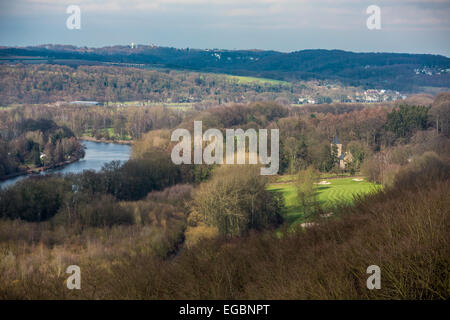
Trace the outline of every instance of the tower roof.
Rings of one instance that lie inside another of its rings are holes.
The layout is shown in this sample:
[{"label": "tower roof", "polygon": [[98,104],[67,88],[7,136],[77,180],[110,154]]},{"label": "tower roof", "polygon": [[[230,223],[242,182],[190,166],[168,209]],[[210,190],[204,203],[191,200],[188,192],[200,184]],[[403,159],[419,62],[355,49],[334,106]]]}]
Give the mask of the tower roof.
[{"label": "tower roof", "polygon": [[336,135],[333,140],[333,144],[337,144],[335,145],[340,144],[339,140],[337,136],[338,135]]}]

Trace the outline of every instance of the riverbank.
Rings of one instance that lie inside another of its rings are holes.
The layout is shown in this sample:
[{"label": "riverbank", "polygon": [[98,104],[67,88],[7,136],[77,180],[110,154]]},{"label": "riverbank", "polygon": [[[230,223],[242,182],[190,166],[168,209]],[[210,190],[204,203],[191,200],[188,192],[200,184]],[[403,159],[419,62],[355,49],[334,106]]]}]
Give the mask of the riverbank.
[{"label": "riverbank", "polygon": [[77,139],[82,140],[84,140],[93,142],[104,143],[125,144],[123,145],[131,145],[135,142],[132,140],[111,140],[101,139],[97,139],[93,137],[87,136],[82,136]]},{"label": "riverbank", "polygon": [[31,175],[35,174],[39,174],[42,172],[52,169],[60,168],[73,163],[82,159],[82,157],[72,156],[71,155],[72,158],[68,160],[55,164],[48,166],[44,166],[40,167],[32,168],[27,167],[27,168],[18,172],[8,175],[0,177],[0,181],[4,181],[15,178],[21,176]]},{"label": "riverbank", "polygon": [[114,143],[96,142],[84,140],[79,141],[84,147],[85,152],[84,157],[71,155],[71,158],[67,160],[52,166],[41,167],[37,168],[24,166],[20,167],[21,171],[4,177],[0,181],[0,187],[4,188],[12,185],[21,180],[33,175],[60,174],[64,175],[68,173],[76,174],[81,173],[86,170],[100,171],[105,163],[109,163],[112,161],[120,161],[124,163],[129,160],[131,152],[131,145]]}]

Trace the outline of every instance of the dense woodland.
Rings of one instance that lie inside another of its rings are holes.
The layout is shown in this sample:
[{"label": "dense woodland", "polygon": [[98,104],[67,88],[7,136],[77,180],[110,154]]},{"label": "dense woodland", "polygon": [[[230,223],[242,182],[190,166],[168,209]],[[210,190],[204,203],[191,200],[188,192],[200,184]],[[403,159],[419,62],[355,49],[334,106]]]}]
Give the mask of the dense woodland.
[{"label": "dense woodland", "polygon": [[15,103],[49,103],[47,102],[86,100],[110,103],[130,101],[181,103],[201,103],[206,105],[261,100],[274,100],[278,97],[285,97],[290,101],[295,102],[294,93],[300,94],[306,87],[301,84],[292,84],[285,82],[268,81],[264,82],[241,82],[228,76],[203,73],[147,70],[127,68],[92,66],[81,66],[77,68],[53,65],[40,65],[36,66],[24,65],[8,66],[0,65],[0,105],[6,106]]},{"label": "dense woodland", "polygon": [[0,178],[20,173],[29,169],[44,167],[48,168],[69,161],[73,161],[81,158],[85,155],[83,148],[76,138],[73,132],[66,127],[57,125],[54,121],[41,118],[37,120],[18,117],[14,114],[9,114],[6,116],[15,119],[11,122],[6,119],[0,122]]},{"label": "dense woodland", "polygon": [[[267,179],[261,176],[256,167],[238,166],[175,166],[169,159],[168,130],[152,130],[134,145],[133,159],[125,164],[112,162],[99,173],[87,171],[79,175],[38,177],[18,182],[14,187],[0,191],[0,241],[2,258],[0,266],[0,297],[5,298],[65,298],[98,299],[113,298],[169,299],[179,298],[252,299],[276,298],[299,299],[373,298],[408,299],[448,299],[448,245],[449,139],[441,112],[449,104],[448,96],[440,95],[432,107],[405,106],[390,110],[374,110],[386,114],[378,128],[380,139],[366,138],[362,132],[360,142],[366,149],[362,162],[372,169],[381,166],[370,162],[383,154],[382,170],[392,170],[392,179],[383,181],[385,190],[355,199],[353,206],[337,206],[335,219],[318,221],[318,226],[309,229],[281,227],[282,237],[273,230],[284,223],[280,214],[283,207],[281,198],[266,189]],[[271,127],[285,123],[286,137],[295,139],[292,144],[309,154],[308,125],[314,124],[309,130],[316,134],[328,131],[319,122],[334,120],[337,131],[351,114],[306,116],[290,115],[288,110],[276,104],[259,103],[251,105],[218,108],[200,113],[194,117],[214,126]],[[374,263],[383,266],[385,288],[381,290],[365,290],[366,266]],[[67,276],[63,269],[70,264],[77,264],[83,269],[83,290],[68,291],[61,284]],[[300,158],[299,167],[309,158],[294,152]],[[347,141],[354,133],[340,136]],[[383,177],[385,173],[369,177],[375,179]]]},{"label": "dense woodland", "polygon": [[[204,128],[244,128],[278,128],[280,132],[280,174],[287,173],[293,174],[311,167],[325,173],[339,173],[337,154],[330,151],[330,144],[334,136],[338,135],[345,149],[352,153],[353,158],[344,171],[353,174],[362,170],[373,181],[389,184],[403,165],[407,164],[414,157],[430,151],[446,158],[450,152],[448,140],[450,134],[449,129],[448,94],[440,94],[431,106],[413,106],[409,105],[368,107],[348,106],[345,110],[335,105],[335,112],[330,113],[320,106],[313,112],[305,113],[296,108],[289,108],[273,103],[257,103],[246,105],[223,106],[202,111],[174,114],[164,108],[148,108],[137,118],[159,125],[155,127],[149,126],[139,132],[142,138],[136,141],[133,150],[133,160],[124,164],[116,163],[107,164],[101,173],[90,172],[61,179],[63,185],[68,178],[77,190],[93,194],[97,193],[111,196],[120,201],[139,200],[153,190],[160,190],[179,183],[199,183],[208,179],[214,166],[174,166],[170,160],[170,152],[174,143],[170,142],[170,128],[192,128],[193,120],[202,120]],[[102,121],[90,122],[92,130],[104,125],[107,118],[111,124],[119,111],[130,118],[127,122],[137,124],[135,112],[141,112],[136,109],[97,108],[90,114],[89,109],[80,107],[64,114],[66,121],[62,121],[61,113],[52,112],[53,107],[46,113],[46,106],[31,106],[2,111],[2,149],[1,167],[5,175],[15,172],[20,165],[27,164],[38,166],[65,161],[71,156],[79,156],[82,151],[71,130],[53,123],[73,123],[73,119],[96,119],[97,113],[102,112]],[[40,207],[26,201],[16,200],[12,194],[24,195],[18,184],[3,197],[3,216],[20,217],[24,210],[14,207],[24,205],[31,208]],[[39,214],[39,218],[57,215],[63,202],[59,202],[50,215]],[[23,188],[32,189],[31,183],[23,182]],[[42,184],[38,178],[34,183],[38,187]],[[32,115],[36,118],[23,119],[28,115]],[[63,199],[64,191],[58,199]],[[169,121],[173,115],[174,122]],[[78,126],[77,131],[82,132]]]},{"label": "dense woodland", "polygon": [[[77,137],[90,136],[98,139],[115,140],[136,140],[135,154],[142,154],[141,145],[149,146],[148,140],[155,139],[166,142],[166,151],[170,150],[169,131],[176,128],[192,128],[193,120],[202,120],[205,127],[222,129],[229,128],[278,128],[281,134],[280,151],[280,173],[294,173],[311,165],[323,172],[337,172],[337,157],[330,152],[330,144],[334,137],[338,136],[345,149],[353,155],[353,160],[346,168],[353,173],[360,171],[365,160],[377,156],[389,157],[392,150],[402,149],[406,144],[399,165],[417,153],[414,146],[422,148],[425,144],[423,140],[431,139],[426,145],[440,154],[447,151],[443,137],[449,137],[449,113],[446,98],[447,94],[441,94],[432,105],[397,105],[388,103],[368,106],[360,104],[337,104],[310,106],[304,108],[289,107],[267,102],[221,106],[204,110],[180,110],[158,106],[136,107],[96,107],[64,105],[59,106],[35,105],[23,105],[0,111],[0,132],[4,140],[9,141],[6,153],[17,154],[19,148],[24,155],[17,155],[20,163],[45,164],[37,159],[37,152],[43,152],[48,139],[47,135],[38,133],[50,129],[34,128],[27,128],[26,123],[38,123],[49,126],[53,122],[60,126],[63,133],[60,148],[58,139],[53,138],[47,148],[49,163],[54,163],[71,155],[79,154],[79,147],[70,144],[67,139],[73,136],[72,131]],[[3,156],[3,168],[11,168],[11,163]],[[57,157],[50,145],[59,150]],[[3,170],[10,173],[15,171],[11,169]]]},{"label": "dense woodland", "polygon": [[50,119],[55,122],[70,129],[77,137],[90,136],[98,139],[115,140],[129,140],[141,138],[143,134],[151,130],[155,130],[165,128],[173,128],[180,124],[184,117],[188,116],[190,112],[182,112],[175,109],[165,108],[161,106],[143,107],[109,107],[64,105],[58,106],[36,105],[21,105],[2,110],[0,108],[0,130],[6,130],[6,128],[14,128],[24,119],[31,119],[35,120],[44,119]]},{"label": "dense woodland", "polygon": [[[448,211],[450,140],[450,93],[442,93],[429,103],[381,104],[372,105],[338,104],[298,107],[267,101],[221,105],[180,110],[160,106],[124,107],[117,106],[87,107],[62,104],[13,105],[0,110],[0,168],[5,176],[23,165],[43,166],[83,154],[77,139],[89,133],[98,138],[134,140],[132,158],[127,163],[111,162],[98,172],[88,171],[78,174],[31,177],[0,191],[0,298],[140,298],[144,299],[179,298],[253,299],[268,298],[396,298],[448,299],[449,264]],[[169,159],[174,142],[169,141],[174,128],[193,130],[193,120],[203,120],[203,128],[280,129],[280,174],[296,175],[299,201],[318,225],[314,228],[288,227],[281,214],[285,205],[280,195],[267,189],[270,178],[259,175],[258,166],[176,165]],[[353,206],[337,204],[334,218],[320,222],[321,208],[308,200],[318,174],[332,175],[344,173],[351,175],[362,173],[370,180],[384,185],[384,189],[356,199]],[[356,271],[375,263],[385,267],[386,291],[365,290],[366,273],[359,275]],[[89,72],[111,72],[108,68],[76,70],[84,73],[79,86],[73,87],[75,76],[61,92],[82,92],[87,79],[92,76],[92,88],[105,87],[104,79]],[[68,291],[61,285],[66,277],[65,265],[78,264],[83,270],[83,290]],[[344,170],[339,168],[337,156],[330,144],[336,135],[353,157]],[[29,70],[43,70],[44,79],[54,67],[56,79],[64,67],[40,66],[24,69],[25,77],[16,81],[25,84]],[[113,95],[120,95],[127,84],[121,84],[113,90]],[[133,70],[114,71],[138,77]],[[28,85],[37,87],[37,78]],[[147,82],[141,90],[150,90]]]},{"label": "dense woodland", "polygon": [[[323,172],[339,172],[336,155],[330,152],[330,143],[337,134],[345,150],[352,152],[353,160],[345,170],[354,173],[362,169],[369,170],[369,165],[364,167],[364,162],[369,163],[371,158],[382,155],[388,158],[393,151],[399,165],[403,164],[416,154],[421,154],[426,151],[433,151],[444,155],[449,152],[448,138],[449,130],[448,94],[440,94],[432,106],[399,105],[372,106],[348,105],[344,108],[340,105],[310,107],[307,113],[301,108],[288,108],[272,103],[256,103],[248,105],[235,105],[210,109],[183,120],[179,127],[192,129],[193,120],[202,120],[204,128],[216,128],[224,130],[226,128],[278,128],[280,132],[280,173],[293,173],[311,166]],[[150,132],[134,145],[134,153],[138,157],[156,144],[169,145],[170,132],[162,130],[157,132]],[[379,166],[387,168],[385,162]]]},{"label": "dense woodland", "polygon": [[[314,79],[339,81],[346,86],[361,86],[367,89],[371,88],[390,89],[405,92],[415,92],[419,90],[432,87],[437,88],[449,88],[450,73],[446,72],[450,67],[450,59],[446,57],[437,55],[381,53],[357,53],[338,50],[306,50],[288,53],[257,50],[216,50],[181,49],[139,45],[135,49],[128,46],[118,46],[99,48],[93,48],[58,45],[43,45],[34,47],[18,48],[0,48],[0,56],[4,59],[22,57],[28,62],[27,58],[40,59],[42,63],[56,63],[76,66],[82,64],[136,64],[141,66],[223,73],[248,76],[252,76],[291,81]],[[421,73],[417,75],[414,70],[426,68],[433,71],[432,76]]]}]

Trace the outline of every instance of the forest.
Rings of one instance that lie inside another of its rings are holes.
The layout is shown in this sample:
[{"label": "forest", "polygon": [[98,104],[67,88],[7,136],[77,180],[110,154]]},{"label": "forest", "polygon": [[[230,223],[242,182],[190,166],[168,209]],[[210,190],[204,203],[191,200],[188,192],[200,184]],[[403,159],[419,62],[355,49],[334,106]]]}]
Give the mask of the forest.
[{"label": "forest", "polygon": [[[442,137],[449,135],[448,107],[445,101],[445,94],[441,94],[432,105],[419,105],[386,103],[377,105],[345,104],[315,105],[303,108],[285,106],[269,102],[257,102],[249,104],[235,104],[205,109],[178,110],[161,106],[133,107],[113,107],[58,105],[22,105],[0,111],[0,133],[4,140],[10,141],[5,153],[18,154],[13,148],[14,144],[23,151],[23,155],[17,155],[16,163],[30,163],[38,165],[42,162],[36,158],[36,150],[45,153],[44,148],[47,143],[46,129],[26,127],[26,123],[56,124],[63,133],[60,148],[58,138],[50,139],[52,143],[48,145],[49,164],[68,156],[78,154],[80,148],[75,145],[68,146],[71,137],[89,137],[108,140],[135,140],[135,154],[142,154],[141,145],[154,138],[168,143],[169,131],[176,128],[192,128],[193,120],[202,120],[206,128],[240,128],[245,129],[278,128],[281,134],[280,151],[280,173],[294,173],[311,165],[322,172],[336,172],[337,157],[329,152],[331,142],[336,135],[344,146],[354,156],[346,171],[359,172],[364,162],[374,155],[390,154],[399,145],[423,145],[419,142],[424,139],[431,139],[430,143],[438,145],[443,144]],[[401,164],[414,154],[414,150],[405,149],[400,157],[400,151],[395,151]],[[12,164],[3,158],[3,168],[9,168]],[[54,149],[62,150],[56,157]],[[15,171],[8,169],[6,174]],[[42,135],[41,141],[37,138]]]},{"label": "forest", "polygon": [[60,126],[50,119],[35,119],[19,117],[11,114],[10,116],[14,121],[7,121],[4,117],[0,123],[0,179],[5,177],[23,173],[23,172],[38,168],[49,168],[55,165],[60,165],[66,162],[71,162],[79,159],[84,156],[84,152],[83,148],[76,138],[73,132],[65,126]]},{"label": "forest", "polygon": [[[117,46],[98,48],[93,48],[58,45],[43,45],[22,48],[18,47],[0,48],[0,57],[6,61],[20,61],[33,63],[33,59],[38,59],[42,62],[65,64],[73,66],[82,65],[99,65],[111,63],[122,64],[134,64],[142,66],[183,70],[224,73],[244,76],[263,77],[277,80],[292,81],[315,79],[340,81],[345,86],[361,86],[367,89],[371,88],[388,89],[411,93],[423,90],[425,87],[448,88],[449,77],[450,59],[444,56],[419,54],[377,53],[358,53],[339,50],[306,50],[287,53],[259,50],[205,50],[186,48],[182,49],[142,45],[132,46]],[[413,70],[427,68],[433,71],[433,76],[422,74],[416,74]]]},{"label": "forest", "polygon": [[[336,299],[409,298],[448,299],[449,264],[448,210],[450,139],[450,95],[447,91],[432,98],[374,104],[347,104],[339,103],[298,107],[278,101],[259,101],[183,109],[170,108],[162,105],[132,106],[83,106],[66,104],[25,103],[0,109],[1,176],[8,175],[25,167],[49,166],[73,157],[83,157],[83,149],[77,139],[89,135],[97,139],[133,141],[130,161],[106,163],[99,172],[88,170],[78,174],[32,176],[0,191],[0,299],[125,299],[260,299],[275,298],[298,299]],[[170,138],[173,129],[184,128],[192,133],[195,120],[202,120],[203,129],[280,129],[280,172],[276,177],[260,176],[258,165],[175,165],[169,157],[174,143]],[[112,98],[154,88],[148,83],[141,83],[152,71],[142,77],[133,71],[96,67],[73,69],[60,66],[19,67],[10,73],[28,88],[24,94],[49,88],[47,98],[57,100],[56,92],[73,92],[73,100],[82,90],[93,90],[88,99],[95,98],[96,90],[112,83]],[[363,195],[355,195],[350,202],[337,202],[325,209],[316,198],[317,183],[323,177],[343,177],[363,179],[378,187]],[[286,214],[287,200],[283,194],[270,187],[281,179],[292,179],[296,204],[306,225],[293,223]],[[384,267],[385,291],[365,291],[366,267],[375,263]],[[64,286],[66,265],[79,265],[83,271],[83,290],[68,291]],[[53,69],[55,79],[71,72],[81,73],[82,82],[76,87],[77,75],[71,79],[67,88],[55,89],[49,75]],[[335,142],[337,137],[344,151],[352,155],[341,168]],[[111,77],[98,77],[101,72],[119,74],[115,88]],[[123,76],[138,86],[132,87],[119,81]],[[90,76],[92,85],[84,87]]]},{"label": "forest", "polygon": [[164,71],[100,66],[82,66],[74,68],[68,66],[44,65],[22,65],[0,66],[0,105],[5,106],[16,103],[26,103],[30,104],[58,102],[69,102],[79,100],[97,101],[105,104],[132,101],[139,101],[147,103],[200,103],[208,105],[266,99],[274,100],[278,97],[286,96],[291,101],[295,100],[293,94],[302,92],[304,85],[273,81],[245,82],[240,82],[234,78],[223,75],[168,70]]},{"label": "forest", "polygon": [[[105,311],[129,318],[140,308],[145,319],[302,319],[309,306],[313,318],[328,313],[337,318],[341,306],[343,317],[388,316],[381,305],[398,306],[404,318],[407,312],[429,316],[450,302],[450,0],[386,0],[374,1],[340,0],[0,0],[0,316],[6,320],[10,304],[12,320],[25,311],[33,317],[70,316],[105,318]],[[86,312],[78,304],[100,305]]]}]

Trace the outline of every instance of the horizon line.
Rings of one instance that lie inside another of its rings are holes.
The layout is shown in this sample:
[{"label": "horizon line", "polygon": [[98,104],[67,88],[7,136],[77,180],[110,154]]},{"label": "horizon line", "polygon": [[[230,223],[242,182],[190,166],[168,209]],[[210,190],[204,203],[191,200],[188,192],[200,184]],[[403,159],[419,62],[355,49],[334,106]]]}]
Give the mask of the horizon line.
[{"label": "horizon line", "polygon": [[[417,53],[394,51],[360,51],[341,49],[335,48],[331,49],[323,48],[308,48],[290,51],[285,51],[274,49],[266,49],[250,48],[246,49],[238,48],[229,49],[225,48],[202,48],[180,47],[151,44],[145,44],[133,43],[137,47],[141,46],[145,47],[162,48],[182,50],[190,50],[207,51],[211,50],[216,51],[225,51],[234,52],[245,51],[274,52],[284,54],[289,54],[306,51],[338,51],[350,53],[360,53],[367,54],[371,53],[376,54],[397,54],[420,55],[424,55],[441,56],[449,59],[450,57],[442,53]],[[0,44],[0,49],[11,48],[24,49],[32,47],[55,46],[71,46],[80,49],[84,48],[91,49],[97,49],[117,47],[130,47],[132,44],[114,44],[99,46],[81,46],[72,44],[50,43],[41,43],[43,44],[25,45],[4,45]],[[138,47],[133,49],[139,49]]]}]

